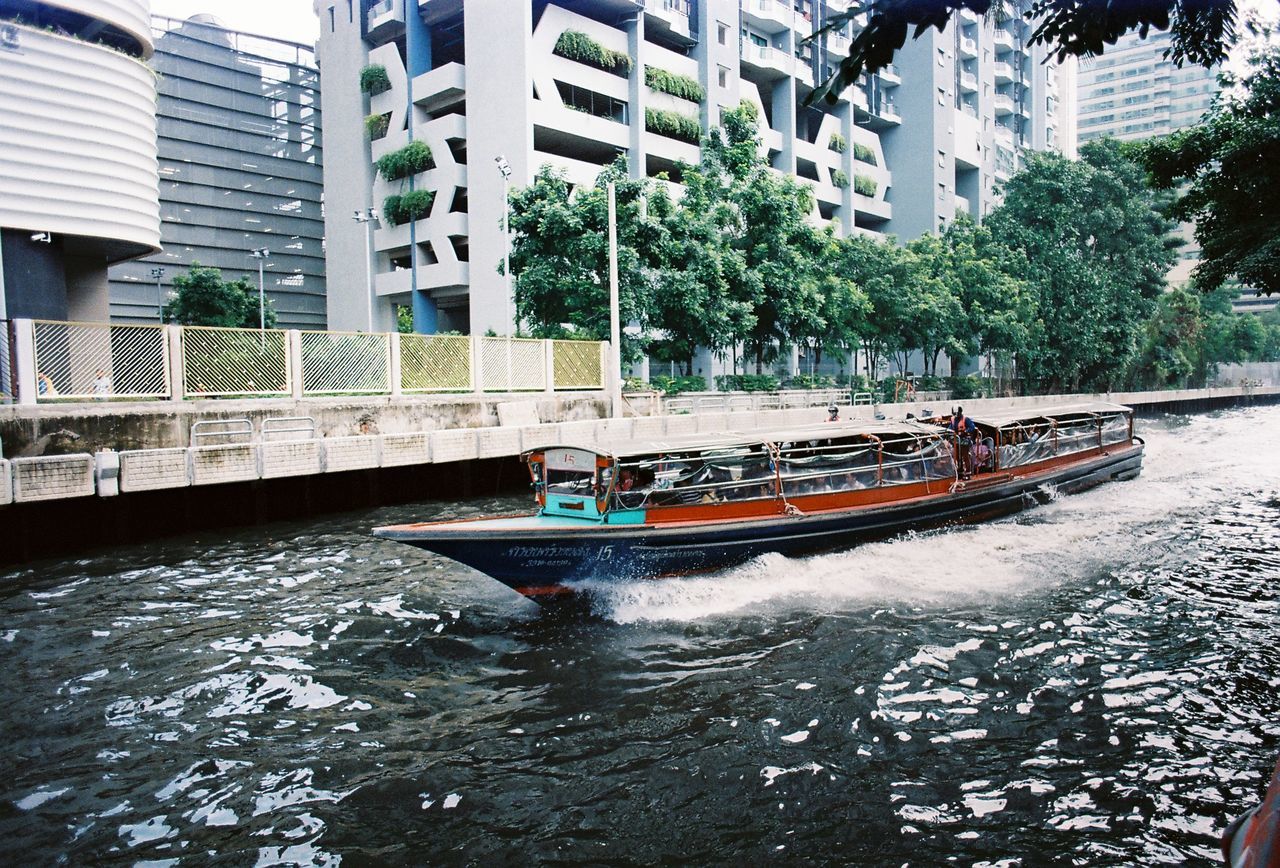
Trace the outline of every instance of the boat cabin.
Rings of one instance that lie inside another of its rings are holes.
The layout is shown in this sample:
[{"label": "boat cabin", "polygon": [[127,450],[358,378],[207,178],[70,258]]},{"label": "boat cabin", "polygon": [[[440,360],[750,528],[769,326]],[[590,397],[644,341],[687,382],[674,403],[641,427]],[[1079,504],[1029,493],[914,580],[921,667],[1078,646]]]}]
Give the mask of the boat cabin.
[{"label": "boat cabin", "polygon": [[774,514],[793,505],[844,498],[853,492],[866,492],[858,501],[874,501],[876,492],[903,486],[922,486],[921,494],[942,492],[956,478],[954,451],[943,429],[910,421],[835,424],[762,432],[751,435],[732,433],[621,444],[607,451],[565,446],[551,447],[525,454],[542,514],[579,517],[609,523],[636,523],[669,517],[708,513],[727,518]]}]

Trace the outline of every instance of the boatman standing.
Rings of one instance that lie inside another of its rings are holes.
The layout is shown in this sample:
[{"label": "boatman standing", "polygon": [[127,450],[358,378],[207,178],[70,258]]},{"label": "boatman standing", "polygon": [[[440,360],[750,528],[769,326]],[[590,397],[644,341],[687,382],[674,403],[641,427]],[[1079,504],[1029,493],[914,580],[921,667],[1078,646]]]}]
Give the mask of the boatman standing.
[{"label": "boatman standing", "polygon": [[972,448],[977,430],[976,422],[964,415],[963,407],[956,407],[950,427],[955,434],[957,443],[957,463],[960,469],[961,479],[968,479],[972,474]]}]

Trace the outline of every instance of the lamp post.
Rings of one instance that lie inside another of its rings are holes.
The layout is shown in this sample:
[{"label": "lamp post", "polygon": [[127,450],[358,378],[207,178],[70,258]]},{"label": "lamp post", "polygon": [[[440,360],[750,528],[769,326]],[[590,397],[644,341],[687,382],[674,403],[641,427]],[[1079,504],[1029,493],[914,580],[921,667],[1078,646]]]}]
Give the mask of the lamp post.
[{"label": "lamp post", "polygon": [[610,180],[607,184],[608,210],[608,238],[610,302],[610,378],[609,383],[612,407],[612,416],[619,419],[622,415],[620,338],[620,310],[618,276],[615,189],[614,183]]},{"label": "lamp post", "polygon": [[512,336],[511,332],[514,322],[512,313],[513,293],[510,266],[509,188],[512,168],[503,155],[494,158],[503,180],[504,217],[503,221],[505,241],[504,252],[504,275],[506,283],[506,312],[507,326],[506,355],[506,386],[508,391],[512,391],[512,350],[511,346]]},{"label": "lamp post", "polygon": [[163,299],[161,283],[161,279],[167,270],[163,267],[153,267],[150,271],[151,276],[155,279],[157,290],[157,311],[160,322],[163,323]]},{"label": "lamp post", "polygon": [[353,220],[366,226],[366,240],[367,254],[366,258],[367,274],[366,296],[367,318],[367,331],[371,334],[374,330],[373,324],[374,298],[374,231],[378,218],[377,211],[371,207],[364,212],[356,210],[353,215]]},{"label": "lamp post", "polygon": [[264,277],[263,269],[265,261],[270,253],[269,248],[263,247],[251,250],[249,255],[258,260],[259,282],[260,331],[260,347],[265,347],[265,310]]}]

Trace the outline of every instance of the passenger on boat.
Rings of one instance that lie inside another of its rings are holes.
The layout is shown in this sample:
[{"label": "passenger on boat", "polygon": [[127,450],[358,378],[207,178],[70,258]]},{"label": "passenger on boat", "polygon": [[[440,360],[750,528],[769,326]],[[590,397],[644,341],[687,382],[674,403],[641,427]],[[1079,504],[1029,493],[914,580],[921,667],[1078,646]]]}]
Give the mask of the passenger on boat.
[{"label": "passenger on boat", "polygon": [[827,408],[828,414],[827,422],[839,422],[839,410],[836,404],[832,404]]},{"label": "passenger on boat", "polygon": [[956,408],[950,427],[957,437],[958,462],[961,478],[966,479],[972,476],[974,465],[973,446],[977,431],[976,423],[964,415],[962,406]]}]

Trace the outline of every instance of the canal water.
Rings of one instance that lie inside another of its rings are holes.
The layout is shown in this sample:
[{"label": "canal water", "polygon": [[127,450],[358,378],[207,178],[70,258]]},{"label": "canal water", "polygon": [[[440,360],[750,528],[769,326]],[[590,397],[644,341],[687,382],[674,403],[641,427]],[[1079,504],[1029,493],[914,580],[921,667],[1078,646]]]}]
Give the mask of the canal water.
[{"label": "canal water", "polygon": [[1256,799],[1280,746],[1280,407],[1143,421],[1149,449],[1144,474],[991,524],[920,535],[802,561],[767,557],[719,575],[595,590],[592,618],[546,615],[494,582],[444,560],[368,536],[369,526],[420,517],[473,515],[520,505],[511,497],[351,513],[325,520],[163,540],[0,574],[0,727],[0,856],[9,864],[68,862],[121,864],[562,863],[1025,865],[1215,864],[1220,830]]}]

